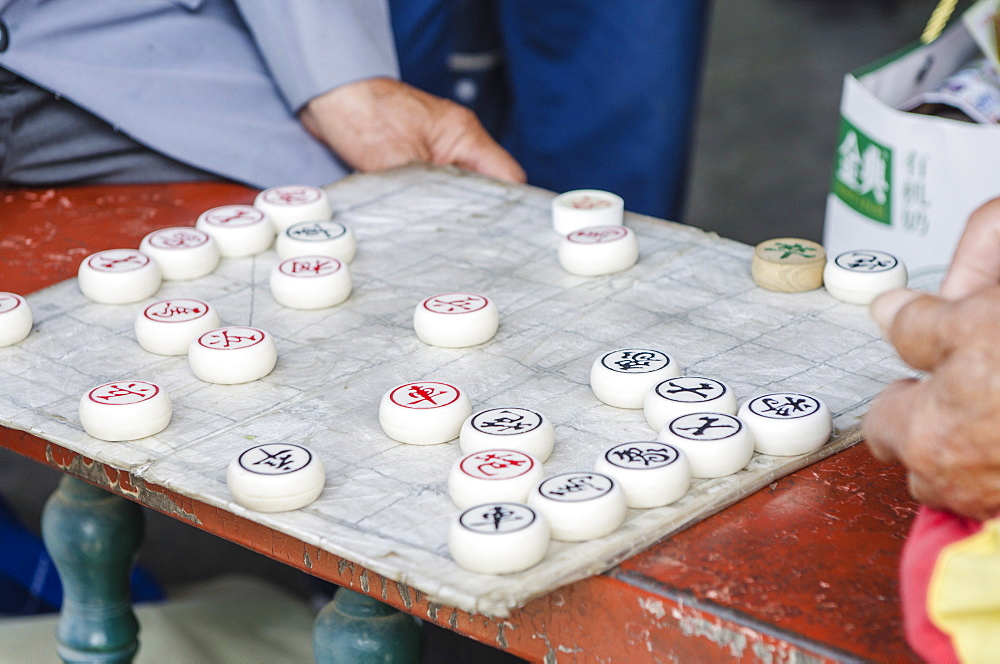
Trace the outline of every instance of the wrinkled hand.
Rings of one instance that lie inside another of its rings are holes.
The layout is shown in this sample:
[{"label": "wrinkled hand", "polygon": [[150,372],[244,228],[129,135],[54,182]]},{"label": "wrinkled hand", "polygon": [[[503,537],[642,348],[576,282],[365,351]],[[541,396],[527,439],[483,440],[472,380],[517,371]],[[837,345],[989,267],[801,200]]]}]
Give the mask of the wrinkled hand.
[{"label": "wrinkled hand", "polygon": [[302,123],[312,134],[332,148],[346,163],[360,171],[378,171],[417,161],[441,165],[453,165],[511,182],[525,182],[525,172],[510,155],[490,137],[471,111],[453,102],[423,92],[402,82],[385,78],[372,78],[340,86],[311,100],[300,113]]},{"label": "wrinkled hand", "polygon": [[1000,284],[1000,198],[981,207],[971,216],[941,290],[941,298],[902,289],[885,294],[872,304],[872,314],[904,361],[916,369],[928,372],[923,378],[899,381],[889,386],[872,404],[864,425],[864,434],[875,456],[887,461],[898,460],[908,468],[911,494],[923,504],[981,520],[1000,514]]}]

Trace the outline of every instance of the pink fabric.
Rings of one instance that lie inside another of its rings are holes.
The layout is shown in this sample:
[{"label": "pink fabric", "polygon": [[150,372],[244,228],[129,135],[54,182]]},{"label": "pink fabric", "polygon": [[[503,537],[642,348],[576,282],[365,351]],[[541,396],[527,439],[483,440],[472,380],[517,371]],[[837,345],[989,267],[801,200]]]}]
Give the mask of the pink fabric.
[{"label": "pink fabric", "polygon": [[942,549],[950,544],[978,533],[982,528],[981,522],[923,506],[919,511],[911,529],[903,550],[900,563],[900,589],[906,637],[911,647],[924,659],[935,664],[950,664],[959,662],[949,636],[937,628],[930,620],[927,607],[927,595],[931,577]]}]

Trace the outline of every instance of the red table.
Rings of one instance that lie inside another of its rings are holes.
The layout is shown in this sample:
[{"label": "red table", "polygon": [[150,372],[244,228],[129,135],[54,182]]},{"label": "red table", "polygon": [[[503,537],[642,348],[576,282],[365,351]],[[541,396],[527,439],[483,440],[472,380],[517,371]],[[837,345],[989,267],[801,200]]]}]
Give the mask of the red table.
[{"label": "red table", "polygon": [[[528,604],[505,619],[488,618],[430,603],[422,594],[288,536],[155,485],[133,480],[128,474],[17,430],[0,429],[0,445],[33,459],[322,578],[372,596],[402,610],[530,660],[561,661],[787,661],[799,654],[822,660],[919,661],[903,641],[896,571],[899,554],[916,506],[907,495],[905,473],[876,461],[860,445],[792,474],[718,514],[658,544],[605,573],[572,584]],[[157,228],[191,224],[203,210],[222,204],[251,203],[256,192],[232,183],[189,183],[6,191],[0,211],[0,289],[25,294],[75,276],[81,258],[98,250],[137,246],[142,236]]]}]

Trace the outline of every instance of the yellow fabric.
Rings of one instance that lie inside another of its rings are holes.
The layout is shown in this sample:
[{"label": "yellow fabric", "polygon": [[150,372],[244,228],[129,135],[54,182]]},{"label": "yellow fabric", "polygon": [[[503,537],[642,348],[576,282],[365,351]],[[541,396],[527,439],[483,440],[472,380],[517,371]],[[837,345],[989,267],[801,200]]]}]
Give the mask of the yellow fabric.
[{"label": "yellow fabric", "polygon": [[957,4],[957,0],[939,0],[938,4],[934,10],[920,38],[922,43],[929,43],[935,40],[945,28],[955,9]]},{"label": "yellow fabric", "polygon": [[953,646],[962,662],[976,663],[996,663],[1000,657],[1000,522],[996,519],[987,522],[979,533],[949,545],[942,550],[932,574],[928,590],[927,607],[930,619],[937,627],[951,637]]}]

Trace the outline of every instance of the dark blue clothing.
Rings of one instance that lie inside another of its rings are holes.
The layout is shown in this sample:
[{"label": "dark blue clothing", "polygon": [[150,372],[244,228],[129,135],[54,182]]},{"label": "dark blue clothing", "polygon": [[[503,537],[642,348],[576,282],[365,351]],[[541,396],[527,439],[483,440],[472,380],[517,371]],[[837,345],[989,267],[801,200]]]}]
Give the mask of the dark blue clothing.
[{"label": "dark blue clothing", "polygon": [[529,182],[558,192],[584,188],[604,189],[622,195],[629,210],[677,220],[681,209],[709,6],[705,0],[390,0],[391,15],[403,80],[430,92],[468,104],[527,171]]}]

